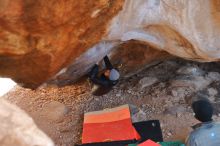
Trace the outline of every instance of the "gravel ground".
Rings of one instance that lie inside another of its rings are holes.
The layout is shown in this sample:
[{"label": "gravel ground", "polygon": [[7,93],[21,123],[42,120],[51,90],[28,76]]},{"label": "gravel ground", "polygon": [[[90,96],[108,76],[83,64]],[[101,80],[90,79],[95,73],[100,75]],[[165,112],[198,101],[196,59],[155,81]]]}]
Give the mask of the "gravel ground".
[{"label": "gravel ground", "polygon": [[35,121],[38,126],[53,139],[58,146],[72,146],[76,143],[80,143],[81,139],[83,116],[84,112],[99,110],[110,108],[125,104],[128,104],[136,110],[133,114],[133,120],[138,121],[156,119],[160,120],[164,138],[165,141],[172,140],[179,140],[184,141],[191,130],[191,126],[198,122],[194,118],[190,105],[193,100],[200,98],[209,98],[215,108],[214,120],[220,121],[220,73],[219,63],[198,63],[176,59],[174,60],[164,61],[150,68],[146,69],[135,75],[127,79],[121,79],[120,83],[110,92],[103,96],[97,97],[90,95],[90,87],[86,79],[82,79],[79,83],[63,87],[52,86],[48,87],[42,87],[36,90],[25,89],[17,86],[11,91],[3,97],[11,102],[16,104],[27,112]]}]

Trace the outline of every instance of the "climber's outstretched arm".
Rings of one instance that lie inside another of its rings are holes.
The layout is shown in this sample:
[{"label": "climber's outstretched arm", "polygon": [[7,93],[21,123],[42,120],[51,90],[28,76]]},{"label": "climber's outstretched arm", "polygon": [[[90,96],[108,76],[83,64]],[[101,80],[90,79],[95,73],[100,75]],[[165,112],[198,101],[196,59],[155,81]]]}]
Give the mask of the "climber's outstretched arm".
[{"label": "climber's outstretched arm", "polygon": [[104,57],[104,63],[105,61],[106,68],[110,70],[114,68],[113,67],[107,55]]}]

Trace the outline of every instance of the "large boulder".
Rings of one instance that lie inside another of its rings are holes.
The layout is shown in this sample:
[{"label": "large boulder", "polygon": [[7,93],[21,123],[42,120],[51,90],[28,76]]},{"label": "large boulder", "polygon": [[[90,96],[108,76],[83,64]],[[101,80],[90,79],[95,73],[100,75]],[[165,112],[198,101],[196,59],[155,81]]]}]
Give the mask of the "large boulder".
[{"label": "large boulder", "polygon": [[158,62],[172,57],[171,55],[164,51],[157,50],[147,45],[143,42],[131,40],[121,44],[113,43],[108,43],[104,42],[100,43],[96,46],[90,49],[85,53],[78,58],[69,66],[60,71],[56,76],[51,79],[48,83],[56,84],[57,85],[62,86],[70,84],[76,81],[81,77],[87,73],[95,63],[100,61],[100,70],[104,68],[104,62],[99,60],[102,60],[103,56],[107,54],[111,58],[110,60],[114,66],[118,68],[120,71],[120,75],[125,78],[129,77],[137,73],[143,69],[149,67],[158,63]]},{"label": "large boulder", "polygon": [[[212,61],[219,61],[220,55],[220,15],[220,4],[218,0],[119,0],[103,0],[89,1],[85,0],[77,1],[72,0],[60,1],[52,0],[48,1],[42,0],[34,1],[36,0],[0,0],[0,75],[11,77],[17,82],[21,83],[25,86],[34,88],[38,86],[42,83],[51,79],[56,81],[60,79],[68,80],[70,82],[85,74],[93,64],[99,61],[107,54],[116,54],[115,59],[120,55],[118,49],[127,47],[131,49],[123,49],[127,55],[139,52],[141,57],[144,53],[138,49],[140,45],[146,45],[141,48],[148,48],[148,55],[143,58],[145,61],[140,66],[142,69],[144,64],[148,64],[167,55],[164,51],[172,55],[192,60],[209,62]],[[135,62],[130,64],[135,64],[133,69],[130,65],[128,71],[138,70]],[[132,44],[132,50],[129,44],[131,40],[136,40],[136,44]],[[129,60],[124,54],[122,60]],[[76,72],[75,65],[78,65]],[[69,75],[74,77],[69,79]]]},{"label": "large boulder", "polygon": [[124,0],[97,0],[93,1],[83,0],[78,1],[74,0],[28,0],[0,0],[0,75],[10,77],[19,83],[23,83],[24,86],[35,88],[55,74],[61,69],[69,64],[74,59],[80,55],[93,45],[99,42],[107,30],[106,30],[110,22],[113,18],[122,8]]},{"label": "large boulder", "polygon": [[0,99],[0,119],[1,123],[0,130],[0,145],[3,146],[54,146],[54,144],[51,139],[38,128],[35,124],[32,118],[30,117],[23,111],[14,105],[13,105],[2,99]]}]

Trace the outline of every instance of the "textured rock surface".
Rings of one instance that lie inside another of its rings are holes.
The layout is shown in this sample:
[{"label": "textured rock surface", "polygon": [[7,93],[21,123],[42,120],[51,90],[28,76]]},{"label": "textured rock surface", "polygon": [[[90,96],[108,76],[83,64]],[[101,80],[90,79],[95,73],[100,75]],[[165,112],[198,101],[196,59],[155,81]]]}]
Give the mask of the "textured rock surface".
[{"label": "textured rock surface", "polygon": [[[219,8],[220,4],[218,0],[141,0],[101,0],[93,1],[81,0],[80,2],[72,0],[62,1],[51,0],[50,2],[42,0],[37,1],[31,0],[19,0],[15,1],[9,0],[0,0],[0,75],[12,77],[16,81],[22,83],[26,86],[31,87],[35,87],[49,79],[59,72],[55,77],[66,71],[71,75],[80,74],[85,74],[92,65],[98,61],[106,54],[113,50],[122,44],[126,45],[131,40],[137,40],[142,42],[151,47],[150,55],[145,57],[145,65],[162,57],[163,53],[159,52],[156,56],[153,49],[165,51],[175,56],[181,57],[186,59],[202,61],[218,61],[220,57],[220,38],[218,37],[220,33],[220,12]],[[70,68],[76,65],[77,61],[81,68],[76,73],[71,71],[75,69],[62,69],[70,64]],[[102,44],[104,39],[110,46],[106,49]],[[66,80],[72,80],[64,75],[60,77]],[[94,51],[83,53],[90,49]],[[134,44],[133,48],[135,51],[136,47]]]},{"label": "textured rock surface", "polygon": [[215,61],[219,60],[220,54],[219,48],[220,44],[218,35],[220,32],[220,23],[219,19],[220,15],[219,6],[220,4],[218,0],[197,0],[193,1],[189,0],[141,0],[139,1],[127,0],[124,5],[124,8],[114,20],[112,26],[111,24],[109,35],[106,37],[109,39],[117,39],[119,38],[124,41],[132,39],[144,41],[150,45],[154,46],[155,48],[164,50],[174,55],[185,58],[190,59],[205,61]]},{"label": "textured rock surface", "polygon": [[156,64],[161,61],[172,57],[171,55],[164,51],[157,50],[147,45],[144,42],[136,41],[131,40],[114,48],[110,54],[112,62],[117,65],[120,69],[120,73],[121,73],[123,77],[129,77],[137,73],[145,68],[149,67]]},{"label": "textured rock surface", "polygon": [[77,57],[93,45],[97,43],[105,33],[107,26],[111,20],[121,9],[124,0],[98,0],[94,1],[80,0],[81,1],[69,0],[62,1],[52,0],[48,1],[42,0],[34,1],[36,0],[0,0],[0,75],[11,77],[17,82],[24,83],[24,86],[32,87],[33,88],[41,84],[68,64],[75,58]]},{"label": "textured rock surface", "polygon": [[11,104],[4,100],[0,99],[0,119],[1,123],[0,130],[0,145],[3,146],[50,146],[54,146],[54,145],[51,139],[44,134],[35,124],[32,119],[25,112],[21,110],[17,107]]},{"label": "textured rock surface", "polygon": [[[113,42],[103,42],[92,48],[75,60],[73,64],[68,67],[61,70],[59,74],[52,79],[51,79],[50,83],[61,85],[61,86],[69,84],[78,79],[88,72],[90,68],[94,65],[94,63],[98,62],[107,54],[111,57],[111,61],[120,71],[121,77],[125,77],[126,78],[131,76],[137,73],[143,69],[151,66],[156,64],[160,61],[166,59],[171,58],[172,56],[164,51],[160,51],[148,46],[142,42],[132,40],[125,43],[120,44],[116,42],[112,43]],[[100,62],[100,66],[101,70],[104,67],[103,62]]]}]

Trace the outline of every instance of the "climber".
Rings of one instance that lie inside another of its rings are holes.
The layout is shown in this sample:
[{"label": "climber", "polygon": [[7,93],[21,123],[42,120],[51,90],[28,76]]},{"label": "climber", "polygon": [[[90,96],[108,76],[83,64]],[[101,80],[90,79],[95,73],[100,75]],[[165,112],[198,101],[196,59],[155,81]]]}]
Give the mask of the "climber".
[{"label": "climber", "polygon": [[102,76],[97,75],[99,74],[99,67],[96,63],[89,73],[89,78],[90,80],[93,84],[92,94],[98,96],[100,96],[109,92],[112,88],[114,86],[118,83],[120,75],[118,70],[112,66],[112,65],[107,55],[106,57],[105,55],[104,60],[106,69],[104,71],[101,75]]},{"label": "climber", "polygon": [[202,123],[196,124],[198,125],[193,126],[194,131],[190,134],[187,140],[187,146],[220,146],[220,123],[217,123],[212,120],[213,110],[211,103],[207,100],[202,99],[204,100],[199,100],[194,102],[192,105],[193,110],[195,114],[195,118],[201,122]]}]

